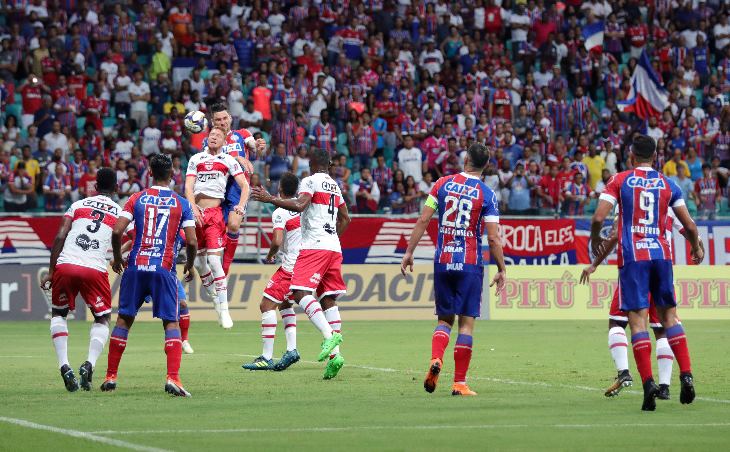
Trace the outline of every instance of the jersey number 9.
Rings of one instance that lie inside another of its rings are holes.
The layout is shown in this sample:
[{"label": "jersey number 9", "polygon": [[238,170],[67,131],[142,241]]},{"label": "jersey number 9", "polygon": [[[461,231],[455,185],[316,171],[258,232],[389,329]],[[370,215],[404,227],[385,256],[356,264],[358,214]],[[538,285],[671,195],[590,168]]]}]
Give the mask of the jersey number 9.
[{"label": "jersey number 9", "polygon": [[639,205],[640,209],[646,213],[645,218],[641,218],[638,220],[640,224],[645,225],[650,225],[654,223],[654,215],[655,197],[653,192],[647,191],[641,191],[639,198]]},{"label": "jersey number 9", "polygon": [[[442,225],[449,227],[454,227],[458,229],[466,229],[469,227],[472,208],[472,201],[465,198],[459,198],[452,196],[448,196],[445,198],[446,208],[442,218]],[[449,218],[456,212],[455,220],[453,222]]]}]

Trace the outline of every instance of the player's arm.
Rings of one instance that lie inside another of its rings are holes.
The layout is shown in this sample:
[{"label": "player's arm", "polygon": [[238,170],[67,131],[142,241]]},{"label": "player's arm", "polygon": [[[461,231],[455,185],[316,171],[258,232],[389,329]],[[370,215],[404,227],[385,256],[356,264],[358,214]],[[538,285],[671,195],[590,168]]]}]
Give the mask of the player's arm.
[{"label": "player's arm", "polygon": [[337,232],[338,236],[342,236],[345,231],[349,225],[351,221],[348,210],[347,206],[344,202],[338,207],[336,227]]},{"label": "player's arm", "polygon": [[283,242],[284,234],[284,230],[276,227],[273,231],[270,247],[265,260],[266,263],[273,263],[276,255],[278,253],[281,246]]},{"label": "player's arm", "polygon": [[695,264],[700,264],[704,259],[704,248],[699,236],[696,224],[692,219],[685,205],[672,206],[673,211],[683,228],[682,235],[691,243],[691,255]]},{"label": "player's arm", "polygon": [[113,255],[112,268],[116,273],[120,274],[123,272],[124,268],[122,253],[122,239],[125,232],[131,221],[130,219],[125,216],[119,216],[113,229],[112,236],[112,247]]},{"label": "player's arm", "polygon": [[297,199],[283,199],[273,196],[262,187],[254,187],[251,191],[251,197],[257,201],[271,204],[277,207],[296,212],[303,212],[311,203],[312,199],[312,195],[308,193],[300,193]]},{"label": "player's arm", "polygon": [[486,225],[487,237],[491,255],[497,266],[498,270],[490,284],[490,288],[496,284],[496,295],[499,295],[505,287],[506,279],[506,268],[503,251],[499,234],[499,223],[487,221]]},{"label": "player's arm", "polygon": [[250,192],[250,187],[244,173],[240,173],[233,178],[239,186],[241,190],[241,194],[240,198],[239,203],[235,208],[235,212],[242,216],[245,214],[245,208],[249,198]]},{"label": "player's arm", "polygon": [[203,225],[203,219],[200,210],[195,202],[194,189],[196,179],[196,175],[188,173],[186,177],[185,184],[185,196],[189,203],[191,204],[196,223]]},{"label": "player's arm", "polygon": [[64,244],[72,225],[72,217],[64,216],[60,227],[54,240],[50,258],[49,269],[48,273],[42,280],[40,285],[42,289],[50,289],[52,277],[60,254],[63,249]]},{"label": "player's arm", "polygon": [[197,239],[194,225],[186,225],[184,228],[186,243],[186,262],[184,268],[185,281],[191,281],[193,277],[193,271],[195,260],[197,253]]},{"label": "player's arm", "polygon": [[606,244],[600,234],[603,224],[605,220],[612,210],[614,206],[611,202],[601,197],[595,212],[592,218],[591,227],[591,246],[593,254],[596,256],[606,253]]},{"label": "player's arm", "polygon": [[437,204],[433,196],[429,196],[423,208],[422,212],[413,229],[409,241],[408,246],[401,263],[401,273],[405,276],[407,268],[412,272],[414,263],[413,254],[416,247],[426,230],[433,216],[437,209]]}]

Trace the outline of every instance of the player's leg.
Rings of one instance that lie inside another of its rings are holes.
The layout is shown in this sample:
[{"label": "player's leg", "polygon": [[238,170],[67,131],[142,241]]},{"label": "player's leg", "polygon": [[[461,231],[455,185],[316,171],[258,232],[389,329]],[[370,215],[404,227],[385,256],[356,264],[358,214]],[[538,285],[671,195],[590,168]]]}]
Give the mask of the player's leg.
[{"label": "player's leg", "polygon": [[659,317],[653,299],[650,294],[649,324],[653,331],[655,337],[656,347],[656,357],[658,368],[658,378],[660,391],[657,398],[663,400],[670,400],[670,394],[669,388],[671,383],[671,378],[674,356],[666,338],[666,334]]},{"label": "player's leg", "polygon": [[475,318],[470,316],[460,315],[458,319],[459,332],[454,349],[454,355],[455,367],[453,384],[452,389],[452,395],[471,396],[478,394],[471,390],[466,383],[466,377],[472,356],[473,332]]},{"label": "player's leg", "polygon": [[109,325],[112,308],[112,295],[107,273],[94,270],[87,269],[78,274],[84,282],[80,289],[81,294],[94,318],[89,334],[89,346],[87,360],[79,367],[80,383],[81,388],[87,391],[91,390],[93,371],[109,337]]},{"label": "player's leg", "polygon": [[195,267],[197,271],[204,289],[213,300],[215,302],[217,295],[214,284],[212,270],[208,264],[207,249],[203,248],[198,250],[195,261]]},{"label": "player's leg", "polygon": [[69,364],[68,355],[68,332],[67,317],[69,310],[75,309],[75,300],[77,292],[71,273],[65,270],[69,267],[60,264],[56,269],[52,277],[52,315],[50,323],[50,332],[55,352],[57,357],[58,365],[65,387],[69,392],[73,392],[79,389],[79,385],[75,375]]},{"label": "player's leg", "polygon": [[628,324],[628,318],[626,313],[620,310],[619,305],[619,292],[618,287],[614,292],[609,313],[608,342],[608,347],[616,368],[617,374],[612,385],[605,390],[604,395],[607,397],[612,397],[618,395],[621,390],[625,387],[631,386],[633,381],[629,372],[628,359],[628,340],[626,336],[625,329]]},{"label": "player's leg", "polygon": [[179,373],[182,355],[182,343],[179,322],[179,307],[177,281],[177,277],[172,273],[164,271],[150,272],[154,283],[151,289],[153,316],[162,320],[165,333],[164,349],[166,356],[167,369],[165,391],[176,396],[190,397],[190,393],[185,390],[180,380]]},{"label": "player's leg", "polygon": [[224,243],[225,225],[221,208],[215,208],[213,209],[206,209],[205,216],[206,224],[204,228],[205,238],[208,249],[207,251],[208,261],[212,274],[217,296],[215,302],[215,307],[218,314],[220,325],[225,329],[230,329],[234,325],[229,313],[227,281],[222,262],[224,249]]},{"label": "player's leg", "polygon": [[654,299],[658,315],[664,328],[669,345],[677,361],[680,371],[680,402],[684,404],[692,403],[695,397],[695,392],[691,367],[691,361],[685,333],[682,325],[678,319],[676,311],[676,300],[674,294],[672,265],[671,261],[658,261],[653,270],[654,275],[652,287],[652,295]]},{"label": "player's leg", "polygon": [[449,278],[447,273],[435,271],[434,274],[434,291],[436,303],[436,313],[438,318],[437,325],[432,335],[431,342],[431,358],[429,366],[424,382],[424,389],[430,393],[434,392],[437,384],[440,373],[443,367],[443,358],[450,339],[451,330],[454,324],[455,318],[452,305],[453,294]]},{"label": "player's leg", "polygon": [[[225,248],[223,260],[223,268],[226,275],[228,275],[230,267],[234,259],[238,245],[240,233],[240,228],[243,218],[243,216],[231,210],[229,210],[227,218],[227,225],[225,239]],[[230,202],[226,205],[233,207],[239,202],[237,200],[235,204],[230,204]]]},{"label": "player's leg", "polygon": [[[321,304],[328,323],[333,329],[333,334],[341,334],[342,322],[338,307],[336,304],[336,300],[334,295],[324,295],[321,300]],[[330,353],[324,375],[324,379],[331,379],[337,376],[337,375],[343,366],[345,361],[343,356],[340,352],[340,348],[339,345],[334,347]]]},{"label": "player's leg", "polygon": [[480,316],[483,282],[483,268],[477,272],[452,272],[452,286],[455,291],[452,308],[458,316],[458,322],[459,332],[454,349],[455,372],[452,388],[452,395],[473,396],[477,394],[466,385],[466,377],[472,356],[473,334],[475,319]]},{"label": "player's leg", "polygon": [[[251,362],[242,365],[243,368],[249,370],[272,370],[274,365],[273,358],[273,354],[277,321],[277,314],[278,302],[270,299],[274,297],[265,291],[260,303],[262,351],[261,355]],[[273,277],[269,284],[276,278]],[[268,286],[266,290],[272,290]]]},{"label": "player's leg", "polygon": [[191,345],[189,341],[190,315],[188,307],[186,300],[182,299],[180,300],[179,321],[179,326],[181,331],[182,349],[185,354],[193,354],[194,350]]},{"label": "player's leg", "polygon": [[290,366],[300,360],[300,356],[297,350],[296,333],[296,315],[292,303],[288,302],[288,295],[287,298],[278,308],[284,325],[284,329],[286,340],[286,351],[282,357],[274,366],[274,371],[281,371],[285,370]]}]

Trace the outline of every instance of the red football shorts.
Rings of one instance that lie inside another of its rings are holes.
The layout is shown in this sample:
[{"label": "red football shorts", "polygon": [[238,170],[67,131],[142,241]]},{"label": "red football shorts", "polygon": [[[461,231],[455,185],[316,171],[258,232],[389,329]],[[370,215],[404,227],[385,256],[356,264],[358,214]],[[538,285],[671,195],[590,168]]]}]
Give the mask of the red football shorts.
[{"label": "red football shorts", "polygon": [[[618,288],[614,291],[609,314],[609,319],[610,319],[622,322],[628,322],[628,316],[626,312],[619,309]],[[650,306],[648,311],[650,326],[652,328],[661,328],[662,324],[657,312],[656,307],[649,293],[649,298]]]},{"label": "red football shorts", "polygon": [[226,231],[226,225],[223,218],[223,213],[221,207],[213,207],[202,209],[203,217],[203,225],[196,224],[196,235],[198,243],[198,250],[219,251],[224,248],[224,238]]},{"label": "red football shorts", "polygon": [[301,250],[294,267],[291,283],[291,290],[301,290],[314,292],[319,300],[326,296],[337,296],[346,293],[346,286],[342,277],[341,269],[342,263],[342,254],[338,252],[326,250],[313,250]]},{"label": "red football shorts", "polygon": [[290,289],[290,285],[292,277],[292,273],[289,272],[280,267],[272,276],[267,285],[262,296],[278,304],[289,300]]},{"label": "red football shorts", "polygon": [[75,310],[75,300],[79,292],[94,316],[98,317],[110,313],[112,309],[112,295],[107,272],[100,271],[92,268],[69,264],[60,264],[56,268],[52,278],[52,302],[53,308]]}]

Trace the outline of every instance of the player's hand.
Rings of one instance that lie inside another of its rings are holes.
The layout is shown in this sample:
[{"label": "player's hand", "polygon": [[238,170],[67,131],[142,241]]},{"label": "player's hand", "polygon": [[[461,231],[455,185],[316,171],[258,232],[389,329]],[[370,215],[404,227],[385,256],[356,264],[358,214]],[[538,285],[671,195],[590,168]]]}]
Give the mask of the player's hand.
[{"label": "player's hand", "polygon": [[251,196],[254,200],[261,202],[269,203],[273,200],[273,196],[266,190],[262,187],[252,187]]},{"label": "player's hand", "polygon": [[242,164],[242,166],[245,172],[249,174],[253,174],[254,173],[254,169],[253,165],[249,160],[245,159],[243,159]]},{"label": "player's hand", "polygon": [[593,238],[591,241],[591,250],[593,254],[593,256],[597,256],[601,254],[603,252],[604,244],[605,240],[599,237],[597,238]]},{"label": "player's hand", "polygon": [[204,220],[202,210],[199,206],[195,205],[193,207],[193,211],[194,217],[196,224],[202,227],[203,225]]},{"label": "player's hand", "polygon": [[114,259],[111,264],[112,268],[115,273],[120,274],[124,271],[124,265],[123,260],[120,260]]},{"label": "player's hand", "polygon": [[183,271],[184,276],[184,280],[185,282],[189,282],[193,280],[194,276],[193,263],[194,261],[189,264],[187,262],[186,264]]},{"label": "player's hand", "polygon": [[276,262],[276,256],[268,256],[264,259],[264,263],[267,264],[275,264]]},{"label": "player's hand", "polygon": [[699,265],[704,259],[705,252],[704,247],[704,246],[700,240],[700,244],[697,249],[692,249],[691,254],[692,260],[695,265]]},{"label": "player's hand", "polygon": [[490,287],[496,286],[495,296],[499,296],[503,290],[506,284],[506,273],[501,271],[496,273],[491,283],[490,282]]},{"label": "player's hand", "polygon": [[590,275],[595,272],[596,268],[592,265],[587,266],[589,267],[584,268],[581,274],[580,279],[580,283],[583,284],[588,284],[590,280]]},{"label": "player's hand", "polygon": [[263,138],[259,138],[258,140],[257,138],[255,144],[257,153],[259,156],[263,156],[265,154],[266,150],[267,147],[266,142]]},{"label": "player's hand", "polygon": [[404,277],[406,275],[406,271],[408,268],[411,273],[413,272],[414,261],[412,253],[406,253],[403,258],[401,264],[401,272]]},{"label": "player's hand", "polygon": [[246,212],[246,208],[245,206],[237,205],[234,208],[234,212],[242,217],[245,216]]},{"label": "player's hand", "polygon": [[48,272],[42,279],[40,283],[40,288],[43,290],[50,290],[52,287],[52,272]]}]

